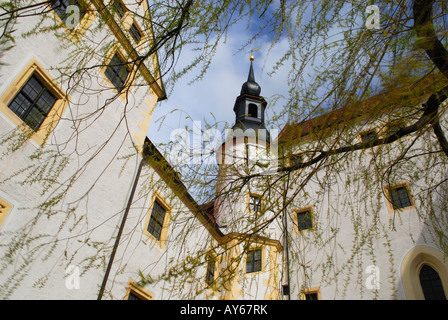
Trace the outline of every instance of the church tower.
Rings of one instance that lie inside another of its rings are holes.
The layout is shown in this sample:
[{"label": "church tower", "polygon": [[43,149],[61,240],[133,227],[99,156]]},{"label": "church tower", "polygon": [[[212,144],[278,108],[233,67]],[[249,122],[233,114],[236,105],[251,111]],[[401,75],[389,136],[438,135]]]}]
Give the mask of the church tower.
[{"label": "church tower", "polygon": [[265,112],[267,103],[261,95],[261,87],[255,80],[253,64],[253,56],[251,56],[249,72],[247,80],[242,86],[240,94],[236,99],[233,109],[235,113],[235,122],[231,130],[227,130],[225,140],[218,152],[219,171],[218,176],[217,191],[214,214],[219,226],[226,226],[226,232],[232,232],[236,233],[245,232],[253,225],[253,220],[263,216],[265,208],[262,194],[262,185],[256,178],[247,183],[241,177],[251,173],[263,173],[270,164],[270,145],[271,139],[270,134],[265,125]]},{"label": "church tower", "polygon": [[236,116],[235,123],[231,130],[241,129],[244,132],[251,129],[255,131],[257,135],[265,130],[266,134],[264,138],[269,144],[269,133],[266,128],[264,123],[265,119],[265,111],[267,104],[264,98],[260,96],[261,88],[255,80],[253,68],[253,55],[250,60],[251,60],[248,78],[246,82],[242,86],[240,96],[237,97],[233,110]]}]

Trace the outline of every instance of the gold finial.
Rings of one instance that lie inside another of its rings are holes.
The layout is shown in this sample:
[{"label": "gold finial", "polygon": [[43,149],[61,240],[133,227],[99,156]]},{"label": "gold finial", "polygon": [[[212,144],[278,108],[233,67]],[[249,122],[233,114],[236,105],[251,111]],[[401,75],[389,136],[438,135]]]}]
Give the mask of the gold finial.
[{"label": "gold finial", "polygon": [[250,61],[254,61],[255,57],[254,58],[253,52],[260,49],[262,47],[258,47],[254,49],[253,49],[246,53],[251,53],[250,57]]}]

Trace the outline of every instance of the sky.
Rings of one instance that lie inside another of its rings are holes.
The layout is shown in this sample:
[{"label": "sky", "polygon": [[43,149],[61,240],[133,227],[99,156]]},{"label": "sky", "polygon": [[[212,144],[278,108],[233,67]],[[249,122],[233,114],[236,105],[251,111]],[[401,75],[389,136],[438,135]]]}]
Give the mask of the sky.
[{"label": "sky", "polygon": [[[249,40],[251,36],[250,31],[243,27],[239,27],[232,30],[229,34],[226,42],[219,45],[211,66],[202,80],[191,84],[192,75],[186,76],[177,82],[173,90],[167,87],[168,97],[165,101],[157,103],[147,136],[157,147],[161,143],[167,143],[173,130],[186,127],[191,128],[193,124],[192,121],[201,121],[205,119],[210,123],[221,122],[218,127],[221,131],[225,122],[232,126],[235,121],[235,115],[233,111],[233,107],[236,99],[240,93],[241,87],[247,79],[250,66],[250,48],[238,53],[240,47]],[[273,76],[267,75],[271,69],[274,61],[278,60],[282,52],[287,49],[287,41],[281,42],[268,54],[270,43],[266,38],[255,44],[259,49],[253,53],[255,57],[253,64],[256,82],[261,86],[261,94],[268,103],[266,114],[266,119],[273,118],[274,106],[269,103],[273,96],[279,94],[287,95],[287,78],[288,66],[286,65]],[[180,61],[190,61],[193,57],[191,52],[183,51]],[[281,109],[281,104],[277,103],[274,108]],[[162,123],[160,119],[166,116]],[[183,111],[171,112],[178,109]],[[279,130],[283,128],[275,128]]]}]

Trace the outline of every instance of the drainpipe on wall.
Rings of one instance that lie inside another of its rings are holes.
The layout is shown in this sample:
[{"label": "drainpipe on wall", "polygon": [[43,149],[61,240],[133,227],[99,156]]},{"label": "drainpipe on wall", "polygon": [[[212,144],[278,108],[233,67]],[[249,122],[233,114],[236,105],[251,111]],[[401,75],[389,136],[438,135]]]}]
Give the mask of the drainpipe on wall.
[{"label": "drainpipe on wall", "polygon": [[[284,236],[283,255],[285,260],[284,262],[284,266],[282,278],[284,279],[282,285],[282,294],[287,297],[287,300],[290,300],[290,286],[289,253],[288,232],[287,215],[287,211],[285,206],[283,209],[283,238]],[[290,174],[288,173],[283,200],[283,207],[286,203],[287,193],[289,188],[289,184]]]},{"label": "drainpipe on wall", "polygon": [[144,144],[142,153],[143,157],[139,165],[128,201],[121,223],[114,245],[103,279],[103,281],[98,295],[97,300],[101,300],[104,293],[105,289],[114,259],[121,237],[125,224],[128,214],[132,204],[133,199],[141,172],[143,167],[150,155],[149,148]]}]

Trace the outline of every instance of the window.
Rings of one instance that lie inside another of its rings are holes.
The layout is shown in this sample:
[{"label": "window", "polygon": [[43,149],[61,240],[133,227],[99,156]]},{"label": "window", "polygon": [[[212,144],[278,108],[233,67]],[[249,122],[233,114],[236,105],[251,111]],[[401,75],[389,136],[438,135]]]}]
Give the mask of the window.
[{"label": "window", "polygon": [[207,263],[206,277],[205,282],[209,285],[211,285],[213,283],[215,274],[215,260],[211,258],[210,257]]},{"label": "window", "polygon": [[401,277],[406,299],[411,300],[423,300],[433,298],[441,298],[447,296],[448,288],[448,262],[444,253],[434,248],[423,245],[417,245],[408,252],[404,258],[401,265]]},{"label": "window", "polygon": [[250,194],[249,197],[249,210],[250,212],[261,213],[262,207],[262,200],[261,196],[253,194]]},{"label": "window", "polygon": [[298,229],[299,231],[308,230],[313,228],[313,219],[312,214],[310,210],[306,210],[308,211],[297,212],[297,221]]},{"label": "window", "polygon": [[56,13],[60,18],[65,25],[68,17],[69,18],[73,13],[70,9],[67,10],[68,7],[73,5],[78,7],[79,9],[79,17],[78,22],[85,16],[86,12],[82,5],[76,0],[54,0],[51,2],[51,6]]},{"label": "window", "polygon": [[33,130],[37,131],[54,105],[57,99],[41,81],[34,75],[29,79],[14,98],[8,105],[9,109],[10,109]]},{"label": "window", "polygon": [[316,288],[313,288],[301,290],[301,300],[321,300],[320,288],[318,287],[314,287]]},{"label": "window", "polygon": [[308,206],[293,211],[292,214],[292,218],[294,227],[293,229],[296,234],[301,234],[305,231],[312,230],[315,228],[314,217],[314,207],[312,206]]},{"label": "window", "polygon": [[134,281],[130,280],[127,286],[125,300],[152,300],[153,298],[153,294],[142,288],[137,285]]},{"label": "window", "polygon": [[141,32],[135,23],[134,21],[131,26],[129,30],[130,34],[136,43],[138,44],[142,37],[142,33]]},{"label": "window", "polygon": [[251,117],[258,118],[258,106],[256,104],[250,103],[248,106],[248,116]]},{"label": "window", "polygon": [[29,138],[40,145],[44,145],[46,141],[58,123],[68,105],[69,97],[63,89],[54,81],[52,77],[41,65],[34,57],[19,74],[14,79],[0,97],[0,111],[19,129],[25,133],[25,139]]},{"label": "window", "polygon": [[127,11],[127,10],[123,3],[119,0],[114,0],[112,4],[112,10],[117,14],[120,19],[123,18],[123,17]]},{"label": "window", "polygon": [[419,276],[420,282],[425,299],[426,300],[446,300],[445,294],[441,280],[437,272],[433,268],[426,264],[421,268]]},{"label": "window", "polygon": [[318,298],[318,294],[316,293],[306,293],[305,296],[305,300],[319,300]]},{"label": "window", "polygon": [[128,76],[129,72],[128,68],[125,62],[119,57],[117,53],[112,57],[105,71],[106,76],[112,84],[119,92],[123,90],[125,82]]},{"label": "window", "polygon": [[394,209],[400,209],[412,206],[412,203],[407,189],[406,186],[401,186],[391,189],[390,192],[391,202]]},{"label": "window", "polygon": [[300,166],[304,161],[304,157],[302,153],[298,153],[300,154],[293,154],[293,155],[289,157],[289,162],[290,166]]},{"label": "window", "polygon": [[375,131],[377,130],[371,130],[364,133],[361,133],[361,142],[363,143],[367,143],[371,144],[372,143],[377,139],[378,139],[378,133]]},{"label": "window", "polygon": [[256,249],[254,250],[248,251],[246,257],[246,273],[250,273],[257,272],[262,270],[262,250],[260,249]]},{"label": "window", "polygon": [[166,211],[162,206],[157,200],[155,200],[153,206],[152,211],[147,228],[147,231],[152,235],[158,240],[160,240],[163,224],[165,217]]}]

